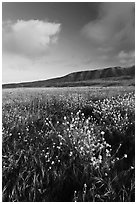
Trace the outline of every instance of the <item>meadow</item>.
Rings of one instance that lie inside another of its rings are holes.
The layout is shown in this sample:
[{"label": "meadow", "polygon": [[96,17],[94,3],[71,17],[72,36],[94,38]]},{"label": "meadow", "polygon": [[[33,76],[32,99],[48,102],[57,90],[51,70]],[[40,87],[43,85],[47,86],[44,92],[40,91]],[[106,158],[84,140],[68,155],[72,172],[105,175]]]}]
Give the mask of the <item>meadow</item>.
[{"label": "meadow", "polygon": [[78,87],[56,88],[31,88],[3,89],[2,98],[2,189],[3,201],[8,202],[91,202],[131,202],[135,201],[135,86],[120,86],[118,87]]}]

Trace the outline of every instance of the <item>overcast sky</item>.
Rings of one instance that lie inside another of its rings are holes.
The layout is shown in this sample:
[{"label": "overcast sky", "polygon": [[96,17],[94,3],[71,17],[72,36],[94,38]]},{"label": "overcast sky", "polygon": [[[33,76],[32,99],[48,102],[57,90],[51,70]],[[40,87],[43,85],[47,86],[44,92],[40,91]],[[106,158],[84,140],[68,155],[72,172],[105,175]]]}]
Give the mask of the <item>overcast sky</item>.
[{"label": "overcast sky", "polygon": [[3,83],[29,81],[46,79],[64,75],[76,71],[97,69],[112,66],[126,66],[134,64],[135,52],[135,18],[134,3],[130,2],[103,3],[99,3],[65,2],[67,3],[59,2],[57,3],[49,2],[38,3],[34,2],[29,3],[5,2],[2,5],[2,64],[2,79]]}]

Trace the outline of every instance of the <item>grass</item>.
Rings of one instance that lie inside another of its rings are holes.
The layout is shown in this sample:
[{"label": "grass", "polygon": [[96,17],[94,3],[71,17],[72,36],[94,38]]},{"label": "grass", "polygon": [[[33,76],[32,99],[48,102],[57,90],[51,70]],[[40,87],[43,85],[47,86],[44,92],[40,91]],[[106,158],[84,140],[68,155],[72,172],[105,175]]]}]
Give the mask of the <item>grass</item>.
[{"label": "grass", "polygon": [[134,141],[135,131],[135,102],[134,87],[110,87],[102,88],[78,87],[76,88],[22,89],[8,89],[3,90],[2,123],[3,142],[2,146],[3,164],[2,178],[3,192],[3,201],[10,202],[41,202],[76,201],[84,202],[88,201],[93,202],[131,202],[135,201],[135,167],[134,162],[135,152],[135,145]]}]

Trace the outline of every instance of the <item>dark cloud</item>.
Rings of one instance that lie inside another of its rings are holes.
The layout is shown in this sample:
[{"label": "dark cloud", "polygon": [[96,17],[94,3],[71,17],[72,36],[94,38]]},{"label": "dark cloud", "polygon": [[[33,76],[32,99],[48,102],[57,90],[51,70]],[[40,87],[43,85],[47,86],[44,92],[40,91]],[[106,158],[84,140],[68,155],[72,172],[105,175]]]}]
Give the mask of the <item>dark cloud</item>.
[{"label": "dark cloud", "polygon": [[[126,2],[113,2],[111,3],[101,3],[99,9],[99,14],[97,19],[93,21],[90,22],[83,27],[82,31],[83,35],[87,37],[90,40],[92,47],[97,51],[95,52],[99,54],[117,58],[117,60],[120,60],[120,63],[129,62],[133,61],[134,52],[135,46],[135,17],[134,8],[135,4],[131,2],[132,3]],[[121,53],[125,53],[123,54],[121,56]]]}]

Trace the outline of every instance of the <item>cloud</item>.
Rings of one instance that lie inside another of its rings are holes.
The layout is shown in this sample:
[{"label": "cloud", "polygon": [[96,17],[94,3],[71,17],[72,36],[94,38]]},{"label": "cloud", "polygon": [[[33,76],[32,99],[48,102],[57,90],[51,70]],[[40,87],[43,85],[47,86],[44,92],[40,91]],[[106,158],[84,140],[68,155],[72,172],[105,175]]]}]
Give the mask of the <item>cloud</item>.
[{"label": "cloud", "polygon": [[45,55],[45,54],[51,45],[56,43],[58,39],[58,35],[61,29],[61,24],[57,23],[53,23],[45,21],[39,20],[30,20],[26,21],[22,20],[18,20],[17,22],[13,22],[9,21],[3,23],[3,39],[2,37],[3,45],[2,43],[3,48],[3,52],[4,52],[21,55],[27,57],[37,57]]},{"label": "cloud", "polygon": [[117,56],[117,59],[121,60],[121,57],[123,60],[123,55],[122,58],[120,53],[126,53],[128,56],[128,58],[133,58],[133,55],[130,53],[133,53],[135,48],[135,19],[134,14],[135,16],[134,10],[135,4],[132,2],[108,2],[104,3],[101,3],[99,9],[99,13],[98,18],[86,24],[82,29],[82,33],[85,37],[89,39],[93,48],[96,50],[96,54],[100,54],[101,56],[101,53],[110,56],[110,57]]},{"label": "cloud", "polygon": [[122,52],[121,50],[117,57],[121,63],[122,64],[126,65],[127,63],[127,65],[134,64],[135,64],[135,52],[131,52],[133,51],[127,53],[122,50]]}]

